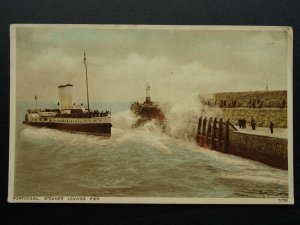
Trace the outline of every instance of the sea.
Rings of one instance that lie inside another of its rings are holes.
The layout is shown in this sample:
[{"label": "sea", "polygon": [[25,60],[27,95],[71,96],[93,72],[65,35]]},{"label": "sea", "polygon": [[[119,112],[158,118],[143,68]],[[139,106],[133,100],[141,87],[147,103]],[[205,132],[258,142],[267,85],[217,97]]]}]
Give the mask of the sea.
[{"label": "sea", "polygon": [[[258,162],[196,146],[195,138],[187,138],[184,132],[196,129],[188,127],[186,118],[180,121],[181,115],[177,115],[170,132],[164,132],[152,122],[136,129],[130,127],[136,118],[130,111],[130,102],[98,103],[91,103],[91,108],[112,111],[112,134],[110,138],[78,133],[73,133],[45,128],[36,128],[22,124],[27,109],[36,107],[34,102],[17,102],[16,109],[16,131],[14,196],[88,196],[111,197],[189,197],[212,198],[288,198],[288,171],[274,168]],[[38,102],[40,108],[51,108],[58,106],[54,103],[48,103]],[[173,116],[177,112],[171,110]],[[172,120],[168,121],[172,125]]]}]

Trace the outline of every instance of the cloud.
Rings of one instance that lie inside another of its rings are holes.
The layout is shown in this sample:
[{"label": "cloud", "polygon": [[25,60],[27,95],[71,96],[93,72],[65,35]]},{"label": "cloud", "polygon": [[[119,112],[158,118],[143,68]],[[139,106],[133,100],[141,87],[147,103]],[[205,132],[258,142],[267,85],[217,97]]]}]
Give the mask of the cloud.
[{"label": "cloud", "polygon": [[36,55],[34,59],[28,63],[28,68],[35,71],[41,72],[45,72],[52,71],[56,73],[58,73],[61,71],[66,72],[72,71],[74,67],[78,62],[74,57],[67,56],[62,50],[63,49],[55,48],[47,48],[40,52],[40,54]]},{"label": "cloud", "polygon": [[284,32],[242,31],[167,30],[103,29],[45,29],[32,28],[18,32],[17,59],[17,97],[21,99],[28,99],[37,92],[46,99],[57,99],[57,86],[61,84],[73,83],[75,96],[80,101],[85,101],[85,74],[83,62],[83,51],[87,51],[90,98],[95,101],[125,101],[144,100],[146,83],[151,82],[152,98],[159,101],[174,100],[199,93],[207,93],[231,91],[264,90],[267,81],[271,90],[286,89],[287,69],[286,52],[286,36]]},{"label": "cloud", "polygon": [[[204,67],[203,65],[196,61],[185,64],[178,64],[170,58],[166,56],[151,58],[135,53],[130,53],[124,58],[112,64],[103,67],[103,71],[100,79],[105,83],[111,84],[107,87],[103,87],[102,91],[108,93],[112,90],[114,98],[135,100],[137,99],[142,100],[145,96],[145,84],[150,81],[152,93],[152,97],[157,100],[176,100],[196,93],[217,91],[220,86],[226,84],[230,76],[223,71],[220,71]],[[93,83],[97,82],[94,76]],[[116,95],[121,92],[120,96]]]}]

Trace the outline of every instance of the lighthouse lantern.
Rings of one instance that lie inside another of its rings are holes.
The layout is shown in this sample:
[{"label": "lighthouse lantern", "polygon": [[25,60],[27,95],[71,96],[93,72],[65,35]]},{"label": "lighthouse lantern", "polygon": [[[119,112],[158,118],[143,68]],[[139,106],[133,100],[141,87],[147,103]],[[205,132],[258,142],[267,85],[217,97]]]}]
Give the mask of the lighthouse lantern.
[{"label": "lighthouse lantern", "polygon": [[146,103],[151,103],[150,92],[150,86],[149,81],[146,86]]}]

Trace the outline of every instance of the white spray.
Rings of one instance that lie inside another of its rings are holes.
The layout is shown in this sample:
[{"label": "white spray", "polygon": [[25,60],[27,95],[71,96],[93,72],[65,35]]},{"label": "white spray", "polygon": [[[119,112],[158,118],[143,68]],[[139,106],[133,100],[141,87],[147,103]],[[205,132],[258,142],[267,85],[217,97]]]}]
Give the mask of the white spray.
[{"label": "white spray", "polygon": [[[164,131],[164,133],[172,137],[176,138],[189,140],[194,142],[197,131],[198,122],[199,116],[216,117],[221,117],[221,111],[217,108],[213,108],[202,104],[199,95],[193,95],[188,98],[175,102],[166,102],[161,104],[161,108],[165,115],[167,119],[167,127]],[[112,116],[112,121],[113,127],[117,128],[126,129],[131,129],[133,124],[139,119],[134,113],[129,110],[121,112],[115,113]],[[157,133],[161,133],[161,128],[157,127],[156,123],[152,121],[148,121],[143,127],[138,129],[142,132],[145,130]]]},{"label": "white spray", "polygon": [[198,120],[200,116],[205,117],[203,116],[212,117],[221,117],[221,111],[217,108],[210,108],[202,104],[199,98],[199,95],[194,95],[186,99],[182,99],[174,103],[169,102],[164,104],[162,108],[168,120],[168,126],[167,133],[172,137],[190,140],[194,142],[197,131],[198,124]]}]

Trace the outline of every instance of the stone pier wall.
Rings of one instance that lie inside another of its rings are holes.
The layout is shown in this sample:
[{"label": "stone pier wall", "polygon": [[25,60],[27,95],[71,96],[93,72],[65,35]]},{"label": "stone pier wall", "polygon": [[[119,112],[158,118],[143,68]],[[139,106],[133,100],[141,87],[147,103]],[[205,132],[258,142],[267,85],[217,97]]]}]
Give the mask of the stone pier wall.
[{"label": "stone pier wall", "polygon": [[287,108],[260,108],[262,109],[256,108],[221,108],[223,120],[225,121],[229,119],[231,123],[237,126],[238,124],[238,120],[241,119],[246,119],[247,125],[248,126],[250,126],[251,117],[252,118],[256,121],[256,126],[261,127],[269,127],[271,120],[274,124],[274,127],[279,128],[287,128]]},{"label": "stone pier wall", "polygon": [[214,100],[219,102],[220,103],[222,101],[226,101],[226,106],[224,107],[228,107],[230,102],[234,100],[236,101],[236,106],[239,107],[245,107],[249,108],[249,101],[255,101],[259,100],[262,104],[263,108],[267,107],[268,108],[280,108],[282,101],[286,102],[285,103],[285,108],[287,105],[287,91],[250,91],[248,92],[229,92],[215,93],[214,96]]},{"label": "stone pier wall", "polygon": [[211,99],[205,98],[202,99],[202,104],[206,105],[210,107],[219,108],[222,113],[222,116],[225,121],[228,119],[230,119],[231,124],[238,125],[238,119],[246,119],[248,127],[252,118],[256,121],[256,126],[261,127],[269,127],[271,120],[274,124],[274,127],[281,128],[287,128],[287,91],[281,90],[283,91],[260,91],[238,92],[229,92],[215,93]]},{"label": "stone pier wall", "polygon": [[229,132],[229,146],[228,153],[243,157],[264,163],[268,165],[287,170],[288,168],[288,143],[287,139],[283,139],[271,137],[255,135],[235,132]]},{"label": "stone pier wall", "polygon": [[222,119],[215,118],[214,120],[200,117],[198,123],[196,138],[196,141],[199,146],[210,149],[239,156],[264,163],[271,166],[287,170],[288,168],[288,140],[283,138],[278,138],[267,136],[250,134],[248,133],[240,133],[228,120],[224,123]]}]

